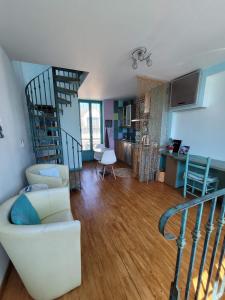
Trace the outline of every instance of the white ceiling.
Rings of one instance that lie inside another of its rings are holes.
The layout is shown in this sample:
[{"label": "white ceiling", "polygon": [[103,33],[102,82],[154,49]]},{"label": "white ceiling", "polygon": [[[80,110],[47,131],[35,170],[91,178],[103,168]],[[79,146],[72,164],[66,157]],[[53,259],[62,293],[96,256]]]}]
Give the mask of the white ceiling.
[{"label": "white ceiling", "polygon": [[[52,65],[87,71],[90,72],[79,92],[80,98],[105,99],[130,96],[136,94],[136,75],[143,75],[168,80],[197,68],[214,64],[225,60],[225,20],[224,16],[225,6],[225,0],[102,0],[40,0],[36,1],[28,0],[0,0],[0,43],[12,59],[42,64]],[[145,46],[152,51],[153,67],[149,68],[143,63],[134,71],[131,67],[129,56],[130,51],[137,46]]]}]

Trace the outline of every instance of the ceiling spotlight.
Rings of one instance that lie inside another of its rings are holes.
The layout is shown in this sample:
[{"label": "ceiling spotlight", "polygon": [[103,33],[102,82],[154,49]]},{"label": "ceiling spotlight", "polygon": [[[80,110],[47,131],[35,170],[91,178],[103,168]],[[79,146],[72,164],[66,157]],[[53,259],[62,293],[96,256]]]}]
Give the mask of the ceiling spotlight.
[{"label": "ceiling spotlight", "polygon": [[136,68],[138,67],[137,60],[133,58],[132,68],[134,69],[138,69]]},{"label": "ceiling spotlight", "polygon": [[133,69],[137,69],[138,65],[138,60],[139,62],[146,61],[146,66],[150,67],[152,66],[152,62],[151,57],[152,53],[147,51],[147,48],[145,47],[139,47],[135,49],[134,49],[131,54],[132,62],[133,60],[132,67]]},{"label": "ceiling spotlight", "polygon": [[146,65],[149,67],[153,66],[152,65],[152,61],[150,55],[151,57],[151,53],[146,59]]}]

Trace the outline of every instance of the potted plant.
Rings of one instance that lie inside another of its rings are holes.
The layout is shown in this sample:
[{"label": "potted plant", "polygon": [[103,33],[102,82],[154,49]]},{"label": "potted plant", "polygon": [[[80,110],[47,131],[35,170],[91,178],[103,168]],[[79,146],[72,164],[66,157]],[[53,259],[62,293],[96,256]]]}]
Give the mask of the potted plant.
[{"label": "potted plant", "polygon": [[167,148],[168,151],[171,155],[173,153],[174,147],[173,145],[168,145]]}]

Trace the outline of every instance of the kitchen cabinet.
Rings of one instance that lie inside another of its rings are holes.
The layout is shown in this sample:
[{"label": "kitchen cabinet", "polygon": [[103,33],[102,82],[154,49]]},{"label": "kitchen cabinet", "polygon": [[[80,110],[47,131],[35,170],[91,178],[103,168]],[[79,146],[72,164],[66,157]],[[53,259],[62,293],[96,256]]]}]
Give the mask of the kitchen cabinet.
[{"label": "kitchen cabinet", "polygon": [[117,159],[121,161],[125,161],[124,155],[123,144],[121,141],[117,140],[115,142],[115,151]]},{"label": "kitchen cabinet", "polygon": [[126,106],[126,126],[129,127],[131,126],[131,116],[132,108],[131,104],[130,104]]},{"label": "kitchen cabinet", "polygon": [[126,111],[125,107],[122,107],[118,109],[118,118],[120,125],[120,127],[125,127],[126,125]]},{"label": "kitchen cabinet", "polygon": [[138,169],[137,163],[138,151],[138,145],[134,143],[132,143],[128,141],[120,140],[116,140],[115,143],[115,150],[117,159],[127,164],[131,167],[135,167],[135,169]]},{"label": "kitchen cabinet", "polygon": [[130,166],[132,166],[134,144],[128,141],[118,140],[116,140],[115,143],[115,150],[117,158],[117,159],[126,163]]},{"label": "kitchen cabinet", "polygon": [[135,117],[135,105],[129,104],[122,107],[121,106],[118,110],[118,119],[121,127],[132,127],[132,119],[136,118]]}]

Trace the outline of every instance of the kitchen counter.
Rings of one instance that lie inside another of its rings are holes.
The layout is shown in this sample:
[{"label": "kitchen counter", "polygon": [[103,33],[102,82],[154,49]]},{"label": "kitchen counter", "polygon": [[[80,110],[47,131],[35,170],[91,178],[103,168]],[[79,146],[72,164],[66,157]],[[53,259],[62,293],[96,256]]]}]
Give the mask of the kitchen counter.
[{"label": "kitchen counter", "polygon": [[134,176],[137,176],[138,170],[138,157],[139,147],[139,143],[127,140],[115,140],[115,150],[118,161],[119,160],[126,163],[127,164],[133,169]]},{"label": "kitchen counter", "polygon": [[122,139],[117,139],[114,141],[119,142],[128,143],[134,145],[139,145],[139,142],[134,141],[130,140]]}]

